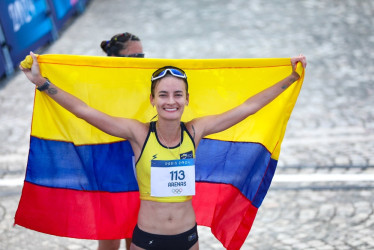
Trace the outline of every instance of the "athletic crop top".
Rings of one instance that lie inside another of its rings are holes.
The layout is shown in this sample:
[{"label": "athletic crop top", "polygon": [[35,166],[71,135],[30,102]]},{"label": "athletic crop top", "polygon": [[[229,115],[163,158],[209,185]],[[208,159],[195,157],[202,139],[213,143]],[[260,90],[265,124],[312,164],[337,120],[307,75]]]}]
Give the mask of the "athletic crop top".
[{"label": "athletic crop top", "polygon": [[139,158],[136,164],[136,172],[139,189],[140,197],[141,200],[148,200],[160,202],[183,202],[192,199],[192,196],[182,196],[160,197],[151,196],[151,160],[165,160],[188,159],[195,158],[195,149],[194,140],[187,130],[183,122],[181,122],[181,144],[174,147],[168,148],[166,146],[162,145],[157,135],[156,128],[156,122],[151,122],[150,124],[149,131]]}]

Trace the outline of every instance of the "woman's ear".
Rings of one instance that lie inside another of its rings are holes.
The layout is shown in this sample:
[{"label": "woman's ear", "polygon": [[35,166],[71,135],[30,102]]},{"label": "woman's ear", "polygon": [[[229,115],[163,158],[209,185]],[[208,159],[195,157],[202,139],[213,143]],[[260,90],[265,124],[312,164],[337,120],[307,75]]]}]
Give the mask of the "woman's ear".
[{"label": "woman's ear", "polygon": [[187,93],[186,96],[186,104],[188,107],[189,101],[189,93]]},{"label": "woman's ear", "polygon": [[154,99],[151,93],[150,96],[150,102],[153,107],[154,107]]}]

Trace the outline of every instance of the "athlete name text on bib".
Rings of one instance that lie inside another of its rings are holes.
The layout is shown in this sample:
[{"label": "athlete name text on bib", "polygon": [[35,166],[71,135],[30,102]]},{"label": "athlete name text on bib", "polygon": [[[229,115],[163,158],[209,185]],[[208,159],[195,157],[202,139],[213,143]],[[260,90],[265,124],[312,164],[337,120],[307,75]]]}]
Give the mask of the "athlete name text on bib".
[{"label": "athlete name text on bib", "polygon": [[181,160],[151,160],[151,196],[159,197],[182,196],[188,196],[195,195],[195,163],[194,159],[183,159]]}]

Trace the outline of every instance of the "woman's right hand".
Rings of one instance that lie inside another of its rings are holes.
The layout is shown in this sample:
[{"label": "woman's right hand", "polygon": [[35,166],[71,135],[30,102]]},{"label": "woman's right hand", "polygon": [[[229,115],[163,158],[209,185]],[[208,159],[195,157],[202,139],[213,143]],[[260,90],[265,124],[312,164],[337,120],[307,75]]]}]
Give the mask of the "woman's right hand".
[{"label": "woman's right hand", "polygon": [[31,68],[23,68],[20,63],[19,67],[30,81],[36,85],[37,87],[40,86],[45,83],[46,79],[40,74],[40,70],[38,62],[36,57],[34,53],[32,52],[30,52],[30,56],[31,56],[33,61],[32,64]]}]

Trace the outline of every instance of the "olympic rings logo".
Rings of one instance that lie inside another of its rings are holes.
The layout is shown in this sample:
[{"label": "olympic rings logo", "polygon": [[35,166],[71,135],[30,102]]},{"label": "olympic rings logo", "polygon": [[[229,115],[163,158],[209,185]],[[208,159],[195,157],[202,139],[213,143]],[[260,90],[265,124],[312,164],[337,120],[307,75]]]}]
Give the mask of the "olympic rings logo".
[{"label": "olympic rings logo", "polygon": [[184,189],[180,188],[178,189],[172,189],[172,193],[175,194],[181,194],[183,190]]}]

